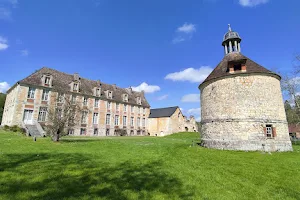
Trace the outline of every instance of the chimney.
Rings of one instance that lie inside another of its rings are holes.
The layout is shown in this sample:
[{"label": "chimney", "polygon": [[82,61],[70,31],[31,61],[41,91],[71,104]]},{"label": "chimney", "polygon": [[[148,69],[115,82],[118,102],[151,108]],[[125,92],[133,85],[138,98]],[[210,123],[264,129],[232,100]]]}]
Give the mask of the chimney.
[{"label": "chimney", "polygon": [[97,86],[100,86],[101,84],[100,80],[97,80]]},{"label": "chimney", "polygon": [[117,88],[116,84],[114,84],[112,85],[115,90]]},{"label": "chimney", "polygon": [[74,75],[73,76],[75,81],[79,81],[79,77],[80,78],[78,73],[74,73]]}]

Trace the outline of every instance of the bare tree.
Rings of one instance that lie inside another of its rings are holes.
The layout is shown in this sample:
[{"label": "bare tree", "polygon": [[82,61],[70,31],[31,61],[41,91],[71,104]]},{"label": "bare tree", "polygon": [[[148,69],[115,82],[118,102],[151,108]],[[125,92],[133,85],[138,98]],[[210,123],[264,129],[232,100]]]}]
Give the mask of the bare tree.
[{"label": "bare tree", "polygon": [[57,93],[57,98],[55,106],[50,107],[47,111],[48,113],[48,117],[46,127],[46,134],[50,136],[52,140],[58,142],[61,136],[68,134],[68,130],[72,129],[80,122],[82,115],[83,109],[81,104],[73,98],[77,96],[72,96],[72,94],[68,91],[62,88],[56,87],[57,88],[53,88],[53,91]]},{"label": "bare tree", "polygon": [[299,97],[300,89],[300,76],[299,78],[300,70],[300,64],[299,66],[300,59],[300,55],[299,55],[295,57],[295,59],[297,64],[294,65],[294,70],[292,74],[286,75],[283,76],[281,81],[282,87],[283,90],[286,91],[290,99],[289,102],[290,102],[292,106],[287,105],[287,101],[285,104],[285,108],[287,113],[290,117],[290,122],[296,123],[300,123],[300,95]]}]

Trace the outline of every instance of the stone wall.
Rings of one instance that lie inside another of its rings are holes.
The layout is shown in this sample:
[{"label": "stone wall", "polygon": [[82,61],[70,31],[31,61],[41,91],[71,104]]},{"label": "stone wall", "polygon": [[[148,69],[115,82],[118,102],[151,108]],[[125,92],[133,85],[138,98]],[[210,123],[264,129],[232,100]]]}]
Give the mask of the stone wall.
[{"label": "stone wall", "polygon": [[[290,142],[286,118],[280,85],[280,81],[275,77],[264,75],[241,75],[243,74],[234,77],[224,78],[201,86],[201,103],[202,133],[203,145],[208,147],[221,149],[244,150],[251,150],[286,151],[293,150]],[[265,128],[268,123],[276,129],[276,135],[273,139],[268,139],[265,134]]]},{"label": "stone wall", "polygon": [[198,131],[195,119],[191,116],[189,120],[185,117],[184,117],[180,109],[178,107],[175,112],[169,117],[153,118],[149,118],[149,122],[148,126],[149,132],[151,136],[164,136],[180,132],[185,132],[186,128],[191,132],[196,132]]}]

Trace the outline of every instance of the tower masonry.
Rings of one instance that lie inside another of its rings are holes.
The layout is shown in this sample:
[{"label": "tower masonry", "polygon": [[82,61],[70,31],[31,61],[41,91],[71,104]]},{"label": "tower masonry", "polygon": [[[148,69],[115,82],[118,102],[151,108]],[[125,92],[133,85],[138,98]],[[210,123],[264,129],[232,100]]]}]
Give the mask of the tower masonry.
[{"label": "tower masonry", "polygon": [[224,37],[222,44],[225,50],[225,55],[223,59],[211,73],[199,86],[201,98],[202,145],[205,147],[228,150],[267,151],[292,151],[292,147],[288,131],[288,126],[282,96],[280,83],[281,77],[275,73],[263,67],[242,54],[241,51],[241,39],[238,33],[231,30],[231,26]]}]

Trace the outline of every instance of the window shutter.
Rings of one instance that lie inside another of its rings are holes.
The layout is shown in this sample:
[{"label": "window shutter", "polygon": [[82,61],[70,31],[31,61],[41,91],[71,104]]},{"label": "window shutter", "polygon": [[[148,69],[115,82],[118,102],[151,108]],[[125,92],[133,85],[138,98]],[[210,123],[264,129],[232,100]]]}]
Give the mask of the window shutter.
[{"label": "window shutter", "polygon": [[276,137],[277,136],[276,132],[276,128],[274,127],[272,127],[273,138],[274,137]]},{"label": "window shutter", "polygon": [[263,127],[264,133],[266,136],[267,134],[266,127]]}]

